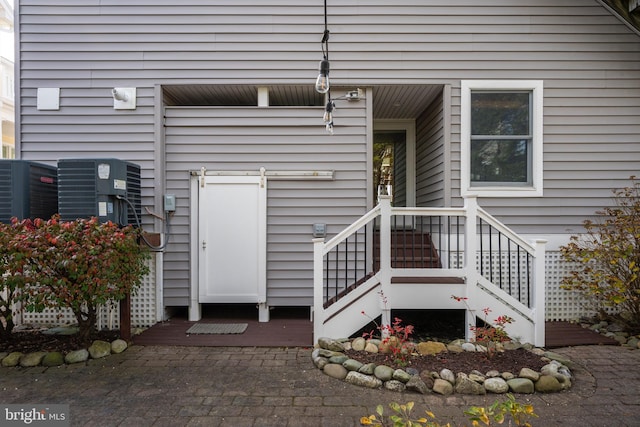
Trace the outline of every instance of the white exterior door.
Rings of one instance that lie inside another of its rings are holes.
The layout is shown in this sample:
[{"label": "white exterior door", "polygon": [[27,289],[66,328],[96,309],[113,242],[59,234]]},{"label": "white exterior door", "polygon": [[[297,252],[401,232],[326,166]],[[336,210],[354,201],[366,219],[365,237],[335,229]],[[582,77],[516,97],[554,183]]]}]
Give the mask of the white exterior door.
[{"label": "white exterior door", "polygon": [[264,304],[266,300],[266,179],[262,176],[205,176],[199,191],[199,298],[198,303],[255,303]]}]

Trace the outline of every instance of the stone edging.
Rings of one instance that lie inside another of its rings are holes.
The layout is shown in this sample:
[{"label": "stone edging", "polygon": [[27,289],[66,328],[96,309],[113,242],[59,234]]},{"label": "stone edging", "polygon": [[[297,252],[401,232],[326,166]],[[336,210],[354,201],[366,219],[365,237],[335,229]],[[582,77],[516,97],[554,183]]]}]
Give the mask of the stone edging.
[{"label": "stone edging", "polygon": [[[411,391],[423,394],[432,392],[443,395],[462,394],[483,395],[487,393],[519,393],[523,394],[557,392],[571,388],[572,375],[568,367],[572,362],[557,354],[539,349],[529,349],[548,362],[539,372],[524,367],[517,375],[513,373],[492,371],[485,373],[475,371],[468,373],[455,373],[443,368],[440,372],[418,372],[409,368],[405,370],[382,365],[364,364],[347,356],[343,352],[351,349],[361,351],[367,346],[367,351],[378,352],[381,340],[366,340],[359,338],[352,340],[337,340],[329,338],[319,338],[318,343],[312,354],[312,359],[315,366],[329,376],[356,385],[371,388],[383,388],[398,392]],[[459,351],[477,351],[481,347],[470,343],[445,345],[436,342],[446,349],[453,345],[460,347]]]},{"label": "stone edging", "polygon": [[128,347],[127,342],[121,339],[117,339],[112,342],[98,340],[94,341],[88,349],[81,349],[70,352],[64,355],[60,352],[54,351],[52,352],[40,351],[28,353],[16,352],[8,353],[4,352],[0,352],[0,362],[3,367],[34,367],[38,366],[51,367],[60,366],[66,364],[72,364],[86,362],[89,358],[94,359],[99,359],[114,354],[123,353]]}]

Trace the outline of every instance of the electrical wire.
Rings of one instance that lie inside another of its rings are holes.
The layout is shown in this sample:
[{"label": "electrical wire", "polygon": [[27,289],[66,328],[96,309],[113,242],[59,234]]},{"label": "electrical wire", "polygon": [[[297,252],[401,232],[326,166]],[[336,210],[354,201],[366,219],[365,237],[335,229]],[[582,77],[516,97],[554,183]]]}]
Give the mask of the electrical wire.
[{"label": "electrical wire", "polygon": [[[156,246],[149,242],[143,233],[141,233],[141,237],[145,244],[150,248],[155,251],[161,251],[165,249],[170,239],[171,234],[170,221],[170,216],[168,212],[169,211],[165,211],[165,217],[163,221],[165,225],[165,232],[166,238],[161,246]],[[124,196],[116,195],[116,199],[125,201],[129,206],[133,212],[137,227],[142,228],[141,222],[134,205],[133,205],[131,201]]]},{"label": "electrical wire", "polygon": [[[329,44],[330,32],[328,28],[327,0],[324,0],[324,29],[323,36],[321,40],[321,45],[323,56],[325,60],[329,61]],[[326,95],[326,102],[324,120],[326,128],[329,133],[333,134],[333,110],[335,106],[331,97],[330,85]]]}]

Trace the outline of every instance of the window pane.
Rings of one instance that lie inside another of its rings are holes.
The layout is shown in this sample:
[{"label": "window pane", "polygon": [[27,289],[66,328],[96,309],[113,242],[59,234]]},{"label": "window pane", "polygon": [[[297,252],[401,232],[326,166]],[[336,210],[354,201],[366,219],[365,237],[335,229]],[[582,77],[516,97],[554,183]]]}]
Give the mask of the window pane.
[{"label": "window pane", "polygon": [[519,140],[502,139],[498,140],[471,140],[471,179],[472,183],[490,183],[494,182],[511,183],[528,183],[528,153],[529,145],[528,140]]},{"label": "window pane", "polygon": [[529,93],[507,92],[471,92],[471,135],[518,135],[523,136],[530,135],[530,108]]}]

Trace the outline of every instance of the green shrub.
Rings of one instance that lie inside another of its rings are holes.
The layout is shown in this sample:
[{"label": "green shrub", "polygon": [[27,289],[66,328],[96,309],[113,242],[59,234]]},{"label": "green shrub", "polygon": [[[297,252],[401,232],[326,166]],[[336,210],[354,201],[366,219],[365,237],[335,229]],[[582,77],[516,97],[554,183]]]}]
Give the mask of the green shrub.
[{"label": "green shrub", "polygon": [[0,337],[6,337],[11,333],[15,325],[13,319],[13,305],[21,299],[25,281],[25,274],[28,268],[25,269],[29,261],[25,246],[29,241],[29,222],[25,221],[19,222],[15,220],[10,224],[0,223]]},{"label": "green shrub", "polygon": [[579,292],[590,305],[604,316],[608,316],[605,312],[605,308],[614,308],[615,318],[632,330],[640,330],[640,184],[633,175],[630,186],[621,189],[613,190],[615,205],[596,212],[597,219],[584,221],[585,234],[572,236],[569,244],[561,248],[563,259],[576,267],[562,281],[562,288]]},{"label": "green shrub", "polygon": [[98,306],[126,298],[127,294],[134,292],[148,272],[147,260],[149,256],[148,248],[139,246],[140,230],[129,226],[121,227],[111,222],[100,223],[97,218],[61,221],[55,216],[47,221],[37,219],[33,221],[27,252],[30,261],[25,306],[28,311],[40,311],[47,307],[60,308],[70,308],[74,314],[78,323],[80,339],[87,342],[96,325]]}]

